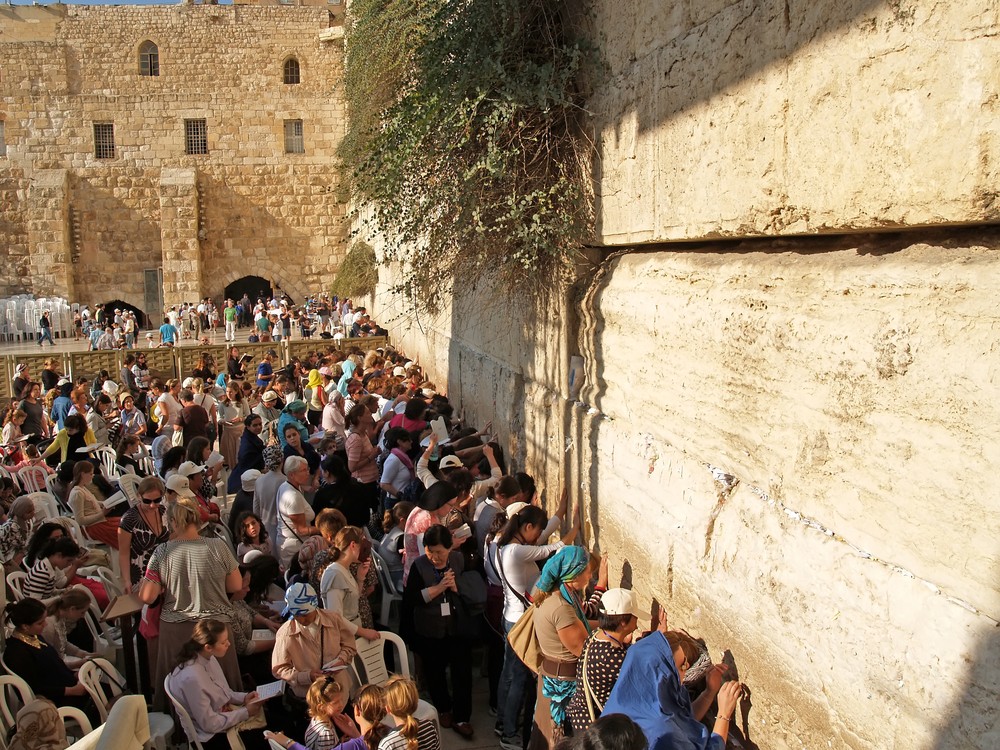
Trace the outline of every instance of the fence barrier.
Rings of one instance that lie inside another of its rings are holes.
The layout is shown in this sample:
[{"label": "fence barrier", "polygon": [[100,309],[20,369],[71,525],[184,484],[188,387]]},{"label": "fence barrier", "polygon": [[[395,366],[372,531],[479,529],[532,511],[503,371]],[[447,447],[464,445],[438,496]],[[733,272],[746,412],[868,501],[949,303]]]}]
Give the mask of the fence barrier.
[{"label": "fence barrier", "polygon": [[[61,353],[6,355],[0,357],[0,397],[4,402],[12,397],[12,381],[16,364],[28,364],[31,380],[40,380],[40,373],[46,361],[56,359],[60,373],[75,380],[81,376],[91,380],[102,370],[107,370],[113,380],[118,383],[126,354],[144,353],[151,376],[164,380],[190,377],[202,352],[210,352],[214,358],[217,371],[225,371],[229,354],[229,345],[214,345],[128,350],[108,350]],[[356,348],[366,351],[390,345],[387,335],[363,338],[331,339],[316,339],[261,343],[235,344],[241,355],[248,354],[254,359],[245,366],[247,378],[252,380],[257,366],[267,351],[272,350],[277,354],[275,369],[288,364],[292,357],[303,358],[313,351],[323,352]]]}]

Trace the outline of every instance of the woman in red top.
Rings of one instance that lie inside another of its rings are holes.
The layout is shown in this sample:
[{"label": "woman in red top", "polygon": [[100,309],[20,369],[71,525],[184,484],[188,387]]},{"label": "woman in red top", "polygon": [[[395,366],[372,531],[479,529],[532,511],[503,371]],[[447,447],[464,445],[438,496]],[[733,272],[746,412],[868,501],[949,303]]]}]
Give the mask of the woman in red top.
[{"label": "woman in red top", "polygon": [[427,409],[427,404],[421,397],[413,397],[407,403],[403,414],[397,414],[390,422],[390,427],[401,427],[407,431],[413,433],[422,433],[427,427],[427,422],[423,418]]}]

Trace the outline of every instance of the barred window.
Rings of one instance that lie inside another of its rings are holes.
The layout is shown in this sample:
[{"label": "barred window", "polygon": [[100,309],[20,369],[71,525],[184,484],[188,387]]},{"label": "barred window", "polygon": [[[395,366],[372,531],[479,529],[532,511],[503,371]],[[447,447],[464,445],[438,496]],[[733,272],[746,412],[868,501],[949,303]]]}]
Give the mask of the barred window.
[{"label": "barred window", "polygon": [[139,71],[141,76],[159,76],[158,48],[156,44],[148,40],[142,43],[139,48]]},{"label": "barred window", "polygon": [[191,155],[200,155],[208,153],[207,142],[207,124],[205,119],[184,119],[185,135],[185,153]]},{"label": "barred window", "polygon": [[293,57],[286,59],[283,65],[283,80],[284,84],[292,85],[300,83],[300,66],[298,60]]},{"label": "barred window", "polygon": [[303,123],[302,119],[284,120],[284,131],[285,153],[304,153]]},{"label": "barred window", "polygon": [[94,153],[96,158],[101,159],[114,159],[116,155],[115,150],[114,127],[113,123],[95,123],[93,124],[94,138]]}]

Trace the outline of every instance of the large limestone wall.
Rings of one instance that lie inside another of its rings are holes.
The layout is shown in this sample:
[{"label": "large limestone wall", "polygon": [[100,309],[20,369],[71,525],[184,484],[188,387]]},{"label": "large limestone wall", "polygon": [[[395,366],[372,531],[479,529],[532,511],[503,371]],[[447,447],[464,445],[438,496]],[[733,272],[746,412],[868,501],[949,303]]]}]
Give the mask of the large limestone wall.
[{"label": "large limestone wall", "polygon": [[609,71],[592,98],[599,152],[599,231],[602,243],[615,245],[672,240],[858,230],[873,227],[996,221],[1000,216],[1000,131],[994,126],[1000,113],[1000,6],[995,2],[928,3],[915,0],[678,0],[628,3],[590,0],[591,20]]},{"label": "large limestone wall", "polygon": [[[565,483],[586,506],[588,542],[610,553],[614,577],[667,607],[672,622],[705,636],[716,660],[727,648],[754,696],[742,727],[761,748],[987,748],[996,746],[995,698],[1000,687],[999,525],[992,488],[997,469],[996,310],[994,291],[1000,274],[1000,234],[912,238],[885,237],[707,247],[697,252],[626,253],[606,262],[592,279],[563,298],[513,305],[464,296],[437,317],[380,306],[380,316],[402,315],[392,334],[439,379],[472,420],[499,424],[516,463],[541,476],[551,503]],[[574,351],[585,357],[586,383],[576,403],[569,397],[567,364]],[[736,478],[735,489],[714,480],[713,468]]]},{"label": "large limestone wall", "polygon": [[[18,198],[22,179],[30,193],[33,177],[46,169],[70,172],[68,196],[80,261],[75,267],[77,300],[93,303],[118,298],[142,308],[144,304],[143,271],[161,266],[164,252],[160,215],[162,174],[183,168],[197,172],[199,225],[193,250],[199,254],[200,273],[165,279],[168,305],[199,296],[222,296],[226,284],[248,274],[264,276],[299,298],[328,286],[347,245],[343,203],[338,202],[335,150],[343,132],[343,102],[339,90],[343,53],[342,40],[319,38],[329,32],[332,15],[323,7],[174,5],[170,6],[68,6],[14,7],[0,15],[0,117],[5,121],[6,158],[0,158],[0,189]],[[208,155],[184,155],[184,118],[205,118],[208,131]],[[94,158],[93,122],[114,122],[116,159]],[[0,223],[0,244],[18,253],[24,231],[14,219],[31,203],[19,196],[11,222]],[[138,47],[147,38],[159,46],[160,76],[139,76]],[[285,154],[284,122],[287,118],[303,120],[305,154]],[[281,66],[290,55],[300,62],[301,84],[284,85]],[[28,292],[66,294],[67,290],[28,279]],[[0,286],[0,296],[21,290],[13,276]]]},{"label": "large limestone wall", "polygon": [[[609,69],[590,100],[600,154],[595,163],[599,257],[574,288],[537,300],[465,284],[441,314],[409,313],[385,291],[375,304],[408,354],[417,356],[473,420],[500,425],[515,463],[542,477],[551,504],[564,484],[586,505],[588,542],[611,554],[614,577],[667,607],[672,622],[705,636],[717,661],[726,648],[752,692],[752,705],[737,723],[759,748],[962,749],[1000,747],[995,698],[1000,694],[1000,549],[993,478],[999,470],[996,309],[1000,238],[996,230],[957,227],[998,221],[1000,4],[971,2],[734,0],[615,3],[591,0],[587,18]],[[585,359],[585,384],[579,396],[568,391],[572,355]],[[397,270],[385,268],[380,290],[391,289]],[[827,239],[791,237],[811,233],[841,234]]]}]

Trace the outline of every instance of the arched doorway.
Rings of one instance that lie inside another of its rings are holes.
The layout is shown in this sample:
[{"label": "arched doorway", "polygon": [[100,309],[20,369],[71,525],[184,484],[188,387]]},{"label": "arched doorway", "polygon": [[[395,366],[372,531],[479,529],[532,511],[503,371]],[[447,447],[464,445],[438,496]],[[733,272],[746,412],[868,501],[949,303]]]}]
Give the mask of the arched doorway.
[{"label": "arched doorway", "polygon": [[109,301],[103,303],[109,321],[113,321],[115,310],[130,311],[135,315],[139,329],[146,329],[151,327],[151,323],[148,319],[147,315],[141,310],[133,305],[117,299]]},{"label": "arched doorway", "polygon": [[226,299],[232,299],[238,302],[245,294],[250,298],[251,303],[255,303],[258,298],[268,299],[272,296],[273,292],[272,286],[270,281],[258,276],[245,276],[227,285],[224,291],[224,295]]}]

